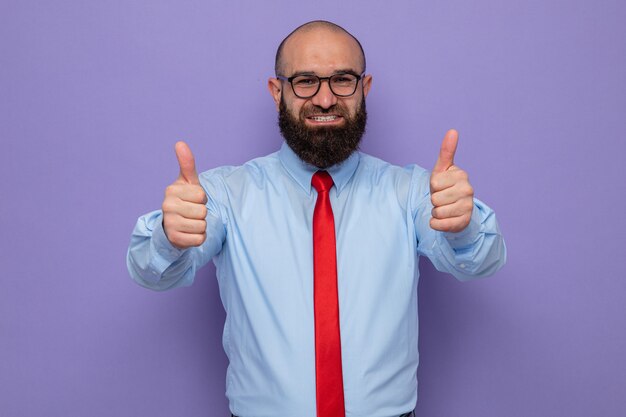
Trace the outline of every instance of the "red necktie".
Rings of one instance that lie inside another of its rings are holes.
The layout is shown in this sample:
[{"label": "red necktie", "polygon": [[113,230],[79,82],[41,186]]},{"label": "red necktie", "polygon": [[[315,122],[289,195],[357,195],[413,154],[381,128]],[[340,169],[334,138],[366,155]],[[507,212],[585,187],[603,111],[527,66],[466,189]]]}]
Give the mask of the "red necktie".
[{"label": "red necktie", "polygon": [[342,370],[337,279],[336,246],[335,236],[334,219],[328,192],[334,184],[330,175],[325,171],[318,171],[313,175],[312,184],[318,193],[313,219],[314,288],[315,341],[316,359],[316,383],[317,417],[345,417],[344,396]]}]

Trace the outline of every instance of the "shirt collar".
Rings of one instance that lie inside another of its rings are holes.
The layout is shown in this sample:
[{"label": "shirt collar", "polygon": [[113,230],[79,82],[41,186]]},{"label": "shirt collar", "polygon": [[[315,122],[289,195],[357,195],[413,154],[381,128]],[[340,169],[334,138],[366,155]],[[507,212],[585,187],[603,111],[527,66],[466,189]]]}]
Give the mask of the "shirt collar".
[{"label": "shirt collar", "polygon": [[[310,195],[312,187],[311,180],[314,173],[320,169],[301,160],[284,141],[278,155],[283,166],[299,185]],[[337,195],[345,188],[355,171],[359,163],[360,155],[358,151],[354,151],[346,160],[339,164],[334,165],[326,169],[333,179]]]}]

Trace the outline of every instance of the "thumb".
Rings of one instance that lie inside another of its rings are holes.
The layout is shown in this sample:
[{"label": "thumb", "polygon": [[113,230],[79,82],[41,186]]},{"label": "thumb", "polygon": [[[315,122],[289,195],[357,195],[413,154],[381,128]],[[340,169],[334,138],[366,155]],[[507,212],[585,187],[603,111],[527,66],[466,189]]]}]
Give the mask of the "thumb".
[{"label": "thumb", "polygon": [[195,166],[195,162],[194,157],[188,145],[182,141],[178,141],[175,146],[175,150],[178,161],[180,168],[180,173],[179,178],[188,183],[191,184],[199,185],[198,177]]},{"label": "thumb", "polygon": [[441,147],[439,156],[434,168],[433,167],[433,172],[444,172],[454,164],[454,158],[457,146],[458,140],[458,132],[454,129],[449,129],[443,139]]}]

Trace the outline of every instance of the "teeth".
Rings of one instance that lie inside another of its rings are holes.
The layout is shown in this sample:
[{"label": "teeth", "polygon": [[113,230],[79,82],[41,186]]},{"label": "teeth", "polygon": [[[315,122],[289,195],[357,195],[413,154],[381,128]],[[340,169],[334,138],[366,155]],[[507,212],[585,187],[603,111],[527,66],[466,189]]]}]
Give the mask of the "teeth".
[{"label": "teeth", "polygon": [[328,122],[333,121],[337,119],[337,116],[315,116],[311,118],[315,121],[322,122]]}]

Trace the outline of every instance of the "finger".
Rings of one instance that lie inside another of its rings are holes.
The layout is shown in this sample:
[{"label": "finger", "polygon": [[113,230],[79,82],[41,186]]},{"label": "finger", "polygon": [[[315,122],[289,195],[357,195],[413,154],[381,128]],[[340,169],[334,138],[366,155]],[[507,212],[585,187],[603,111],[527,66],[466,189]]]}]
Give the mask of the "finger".
[{"label": "finger", "polygon": [[194,246],[199,246],[203,244],[206,239],[206,233],[199,234],[193,233],[171,232],[167,237],[172,244],[180,249],[185,249]]},{"label": "finger", "polygon": [[179,199],[183,201],[201,204],[206,204],[208,200],[205,192],[203,188],[198,185],[174,183],[167,187],[165,193],[166,197],[171,197]]},{"label": "finger", "polygon": [[431,200],[433,207],[441,207],[447,205],[452,204],[458,201],[460,197],[456,191],[454,186],[440,191],[434,192],[436,193],[431,194]]},{"label": "finger", "polygon": [[450,232],[454,233],[459,232],[465,229],[469,223],[471,216],[461,216],[457,217],[442,219],[430,218],[430,226],[432,229],[444,232]]},{"label": "finger", "polygon": [[446,134],[443,139],[438,159],[433,169],[433,173],[444,172],[454,164],[454,158],[458,142],[458,132],[454,129],[450,129]]},{"label": "finger", "polygon": [[205,219],[208,213],[207,207],[203,204],[192,203],[181,201],[176,201],[169,199],[163,202],[162,208],[164,213],[168,215],[178,215],[188,219]]},{"label": "finger", "polygon": [[473,200],[469,198],[463,198],[453,203],[433,208],[431,212],[432,217],[439,219],[443,219],[457,217],[469,214],[470,216],[473,208]]},{"label": "finger", "polygon": [[430,185],[431,193],[437,192],[453,186],[458,183],[465,182],[469,182],[468,176],[466,172],[454,166],[447,171],[432,174],[430,178]]},{"label": "finger", "polygon": [[473,197],[473,189],[469,183],[465,182],[466,183],[458,183],[453,186],[437,192],[431,194],[431,201],[434,207],[438,207],[454,203],[462,198]]},{"label": "finger", "polygon": [[178,141],[175,146],[175,150],[179,165],[180,169],[180,177],[186,182],[190,184],[199,184],[198,176],[196,170],[195,165],[195,161],[192,153],[190,149],[186,143],[182,141]]},{"label": "finger", "polygon": [[206,221],[203,219],[188,219],[177,215],[169,216],[164,219],[164,225],[168,230],[172,230],[176,232],[201,234],[206,232]]}]

